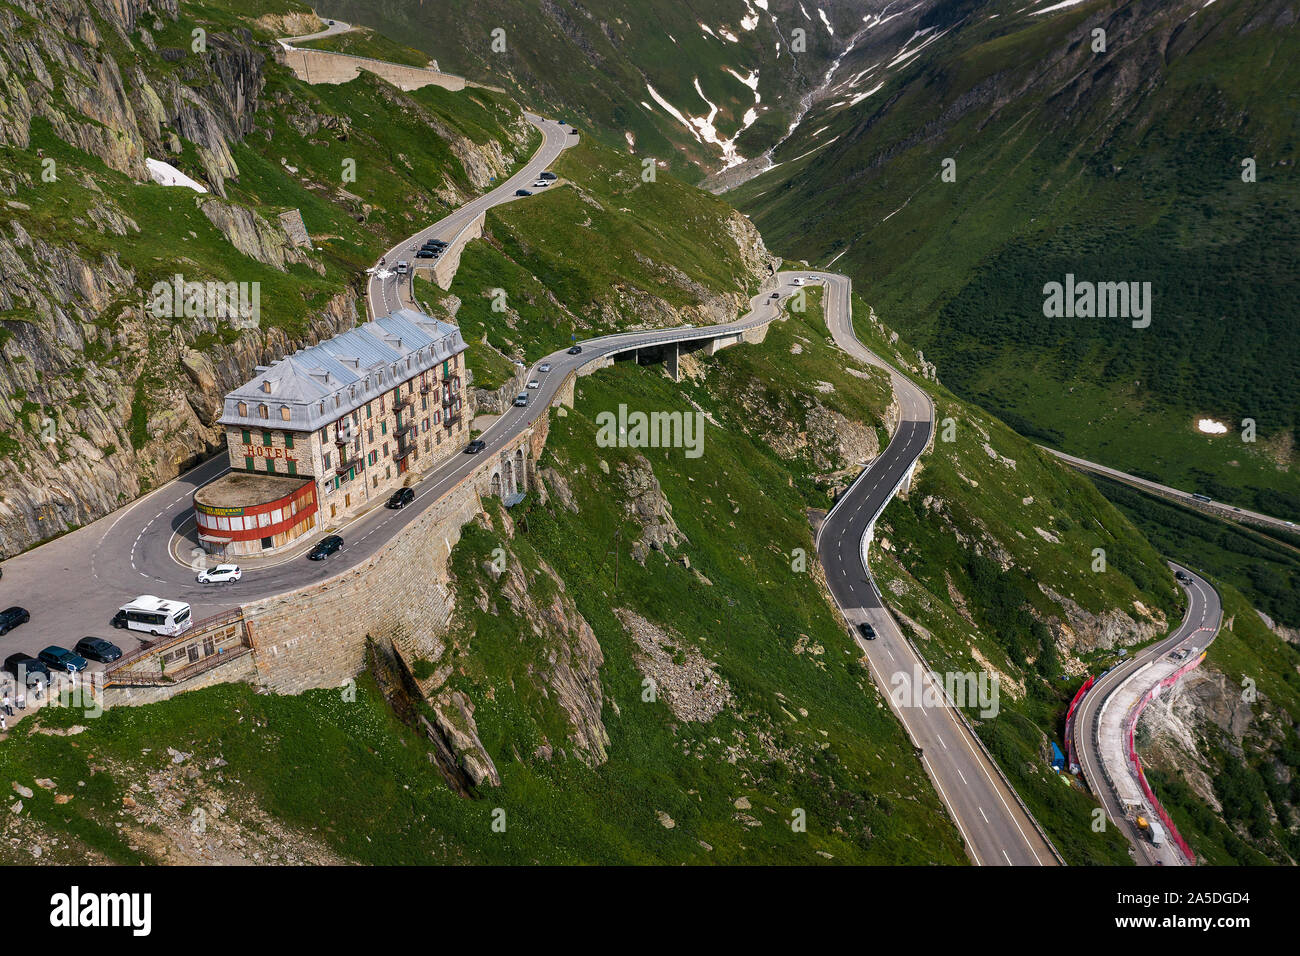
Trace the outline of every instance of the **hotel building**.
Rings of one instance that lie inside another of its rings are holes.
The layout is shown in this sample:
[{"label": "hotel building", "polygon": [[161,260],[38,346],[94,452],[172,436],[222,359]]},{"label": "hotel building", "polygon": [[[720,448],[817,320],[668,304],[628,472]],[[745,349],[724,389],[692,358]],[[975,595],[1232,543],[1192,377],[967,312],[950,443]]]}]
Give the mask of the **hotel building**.
[{"label": "hotel building", "polygon": [[305,534],[338,526],[462,448],[469,432],[462,411],[465,387],[463,354],[467,347],[458,328],[406,307],[261,368],[253,379],[225,396],[220,423],[225,429],[231,471],[195,492],[194,507],[200,542],[206,551],[226,557],[273,553]]}]

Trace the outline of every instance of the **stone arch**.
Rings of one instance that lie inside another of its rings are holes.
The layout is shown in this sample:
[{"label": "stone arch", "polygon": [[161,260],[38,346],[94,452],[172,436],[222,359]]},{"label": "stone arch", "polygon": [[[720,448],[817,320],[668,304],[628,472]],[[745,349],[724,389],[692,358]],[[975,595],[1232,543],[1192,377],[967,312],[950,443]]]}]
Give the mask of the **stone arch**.
[{"label": "stone arch", "polygon": [[491,476],[490,481],[490,496],[502,497],[502,482],[500,472],[494,471]]},{"label": "stone arch", "polygon": [[521,492],[527,492],[527,473],[526,469],[524,448],[521,446],[515,451],[514,462],[515,477],[517,484],[517,490]]},{"label": "stone arch", "polygon": [[503,493],[506,495],[512,494],[515,490],[515,486],[511,460],[508,454],[502,461],[501,469]]}]

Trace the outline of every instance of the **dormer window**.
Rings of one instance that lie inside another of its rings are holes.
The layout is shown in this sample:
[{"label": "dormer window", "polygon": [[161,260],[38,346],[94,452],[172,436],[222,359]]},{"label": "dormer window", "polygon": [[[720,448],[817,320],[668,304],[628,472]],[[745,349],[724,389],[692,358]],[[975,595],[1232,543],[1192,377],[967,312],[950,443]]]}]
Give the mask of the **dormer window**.
[{"label": "dormer window", "polygon": [[291,418],[291,411],[290,407],[286,405],[281,405],[280,412],[282,421],[288,422]]},{"label": "dormer window", "polygon": [[258,409],[258,417],[262,419],[269,419],[269,407],[265,404],[259,404]]},{"label": "dormer window", "polygon": [[264,393],[269,394],[272,389],[271,384],[269,380],[264,380],[261,384],[261,389]]},{"label": "dormer window", "polygon": [[248,408],[247,403],[243,402],[239,402],[237,406],[238,412],[239,417],[247,417],[248,413]]}]

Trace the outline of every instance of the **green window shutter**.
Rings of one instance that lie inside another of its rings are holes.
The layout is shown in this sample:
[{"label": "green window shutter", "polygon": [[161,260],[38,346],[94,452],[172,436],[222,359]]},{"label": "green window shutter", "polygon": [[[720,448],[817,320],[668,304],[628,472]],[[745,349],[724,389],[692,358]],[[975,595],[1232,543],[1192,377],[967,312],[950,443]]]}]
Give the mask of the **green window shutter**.
[{"label": "green window shutter", "polygon": [[242,432],[242,440],[244,444],[251,444],[251,438],[250,431],[245,428]]},{"label": "green window shutter", "polygon": [[366,407],[367,419],[373,418],[373,413],[371,404],[367,403]]},{"label": "green window shutter", "polygon": [[296,476],[296,463],[292,461],[287,462],[288,470],[288,474],[291,476]]},{"label": "green window shutter", "polygon": [[246,470],[250,471],[254,471],[254,460],[252,456],[246,456],[245,459],[246,466]]},{"label": "green window shutter", "polygon": [[290,449],[294,448],[294,441],[292,433],[286,432],[285,435],[285,445],[286,449]]},{"label": "green window shutter", "polygon": [[270,447],[272,443],[272,438],[271,433],[267,431],[262,431],[262,441],[263,445]]},{"label": "green window shutter", "polygon": [[382,420],[381,425],[381,435],[387,435],[387,422]]}]

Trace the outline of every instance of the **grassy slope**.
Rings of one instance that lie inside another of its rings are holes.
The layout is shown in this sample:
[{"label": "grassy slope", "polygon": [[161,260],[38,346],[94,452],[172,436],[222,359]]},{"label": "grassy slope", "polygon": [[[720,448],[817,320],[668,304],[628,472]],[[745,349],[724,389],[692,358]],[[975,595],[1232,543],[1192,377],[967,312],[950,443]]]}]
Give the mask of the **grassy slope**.
[{"label": "grassy slope", "polygon": [[362,27],[349,32],[316,39],[297,45],[310,49],[319,49],[375,59],[417,67],[425,67],[430,59],[426,54],[391,40],[382,34]]},{"label": "grassy slope", "polygon": [[[450,291],[463,302],[456,317],[468,341],[477,343],[486,335],[494,349],[507,356],[522,355],[530,362],[578,338],[636,327],[643,321],[638,309],[652,299],[678,311],[700,302],[702,289],[747,295],[754,290],[752,278],[723,224],[734,212],[728,205],[659,171],[655,183],[642,182],[640,163],[584,137],[579,145],[566,151],[553,169],[570,184],[548,187],[546,193],[490,211],[486,224],[492,240],[469,244]],[[490,388],[502,384],[510,374],[509,366],[491,353],[469,359],[478,386]],[[510,317],[492,310],[495,289],[505,289]]]},{"label": "grassy slope", "polygon": [[[1097,460],[1277,512],[1300,513],[1298,471],[1278,469],[1276,455],[1294,465],[1296,379],[1276,372],[1300,360],[1288,303],[1294,298],[1297,198],[1291,124],[1281,91],[1295,88],[1294,31],[1243,26],[1273,3],[1242,0],[1209,7],[1188,25],[1161,68],[1148,61],[1154,41],[1134,36],[1133,23],[1177,22],[1190,11],[1151,5],[1108,20],[1099,2],[1038,19],[1005,15],[945,38],[861,106],[806,119],[807,128],[830,127],[815,141],[837,143],[752,181],[730,197],[752,213],[773,247],[822,262],[847,249],[836,265],[872,285],[874,306],[928,354],[954,391],[989,408],[1022,431]],[[1042,317],[1042,284],[1068,273],[1087,279],[1152,280],[1156,306],[1150,329],[1134,330],[1121,320],[1049,320]],[[1124,62],[1138,56],[1143,76],[1160,68],[1162,85],[1133,94],[1112,92]],[[1088,60],[1075,44],[1099,23],[1110,32],[1112,54]],[[1219,417],[1233,430],[1215,440],[1194,431],[1195,415]],[[1252,417],[1272,447],[1235,440],[1237,425]],[[814,145],[813,138],[797,135],[776,158],[796,157]],[[1244,184],[1240,178],[1242,156],[1258,157],[1258,183]],[[940,160],[957,158],[957,182],[940,181]],[[977,109],[961,105],[991,95],[998,101]]]},{"label": "grassy slope", "polygon": [[[695,181],[719,161],[718,148],[700,144],[680,122],[651,102],[647,82],[679,110],[694,117],[706,115],[710,108],[695,90],[695,82],[719,111],[713,119],[721,137],[730,137],[740,128],[745,111],[754,105],[754,93],[722,67],[744,76],[758,69],[761,118],[740,139],[742,155],[756,156],[786,131],[799,93],[818,81],[834,53],[833,41],[820,25],[805,21],[792,4],[774,3],[784,21],[778,32],[763,14],[756,29],[748,32],[738,25],[746,10],[741,4],[696,6],[657,0],[602,0],[580,3],[564,0],[546,5],[487,0],[459,9],[454,17],[434,14],[417,0],[398,0],[378,5],[368,0],[333,0],[324,10],[352,23],[368,23],[436,57],[443,69],[515,91],[521,101],[561,114],[595,132],[611,145],[626,148],[625,133],[633,135],[636,153],[669,161],[677,174]],[[807,52],[792,61],[787,33],[793,24],[807,29]],[[857,16],[840,17],[834,6],[827,13],[835,19],[841,39]],[[492,51],[492,30],[504,30],[506,50]],[[716,34],[724,26],[739,38],[734,44]],[[699,22],[709,24],[715,35],[706,35]]]}]

